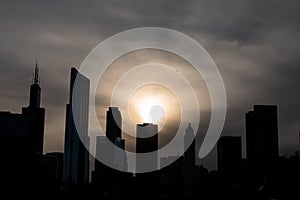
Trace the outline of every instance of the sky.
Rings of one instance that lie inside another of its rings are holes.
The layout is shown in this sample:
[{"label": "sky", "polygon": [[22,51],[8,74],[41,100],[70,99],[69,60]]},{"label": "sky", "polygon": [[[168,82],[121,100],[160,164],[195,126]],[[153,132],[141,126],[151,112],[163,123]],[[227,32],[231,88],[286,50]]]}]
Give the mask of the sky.
[{"label": "sky", "polygon": [[[299,55],[300,49],[299,26],[300,16],[299,12],[300,2],[296,0],[283,1],[279,0],[241,0],[237,1],[205,0],[154,0],[150,1],[132,0],[124,1],[120,0],[70,1],[47,0],[31,1],[0,0],[0,22],[1,26],[0,39],[0,110],[21,113],[21,107],[28,105],[28,96],[35,60],[39,60],[42,92],[42,104],[46,109],[45,152],[56,151],[62,151],[63,147],[65,116],[65,106],[68,101],[69,74],[71,66],[79,67],[81,63],[90,51],[102,41],[115,34],[132,28],[152,26],[174,29],[190,36],[202,45],[214,60],[220,71],[223,78],[226,90],[228,105],[226,121],[223,131],[225,135],[241,135],[244,142],[245,130],[244,114],[252,109],[253,104],[278,104],[280,153],[284,155],[299,150],[298,137],[300,130],[300,98],[299,89],[300,59]],[[245,150],[245,141],[242,146]]]}]

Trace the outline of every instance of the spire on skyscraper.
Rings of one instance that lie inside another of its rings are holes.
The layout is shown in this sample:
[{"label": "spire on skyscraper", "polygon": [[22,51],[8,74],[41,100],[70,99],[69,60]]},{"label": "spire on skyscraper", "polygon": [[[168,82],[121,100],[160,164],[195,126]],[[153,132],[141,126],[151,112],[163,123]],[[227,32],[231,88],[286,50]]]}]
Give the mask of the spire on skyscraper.
[{"label": "spire on skyscraper", "polygon": [[39,85],[40,81],[39,78],[39,74],[38,61],[36,60],[35,68],[32,83],[30,87],[30,92],[29,107],[34,108],[40,108],[41,94],[41,89]]},{"label": "spire on skyscraper", "polygon": [[39,84],[40,80],[39,79],[39,73],[38,62],[36,59],[35,69],[34,73],[33,84]]},{"label": "spire on skyscraper", "polygon": [[32,143],[34,150],[35,154],[37,157],[41,155],[43,155],[43,149],[44,133],[45,113],[45,109],[40,107],[41,101],[41,89],[39,83],[39,77],[38,72],[39,74],[38,63],[36,59],[34,76],[33,77],[32,83],[30,86],[30,92],[29,103],[28,107],[23,107],[22,110],[22,114],[28,114],[34,118],[33,125],[34,129],[32,135],[33,139]]},{"label": "spire on skyscraper", "polygon": [[194,131],[191,125],[191,123],[188,123],[188,126],[186,130],[186,134],[189,135],[194,136]]}]

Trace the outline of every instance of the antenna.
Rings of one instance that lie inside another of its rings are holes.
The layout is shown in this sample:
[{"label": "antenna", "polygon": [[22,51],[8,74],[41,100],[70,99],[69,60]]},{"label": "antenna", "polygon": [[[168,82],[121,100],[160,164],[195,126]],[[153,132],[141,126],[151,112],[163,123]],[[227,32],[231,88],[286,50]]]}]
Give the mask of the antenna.
[{"label": "antenna", "polygon": [[39,84],[40,82],[39,77],[39,73],[38,62],[36,59],[35,69],[34,74],[34,78],[33,83],[35,84]]}]

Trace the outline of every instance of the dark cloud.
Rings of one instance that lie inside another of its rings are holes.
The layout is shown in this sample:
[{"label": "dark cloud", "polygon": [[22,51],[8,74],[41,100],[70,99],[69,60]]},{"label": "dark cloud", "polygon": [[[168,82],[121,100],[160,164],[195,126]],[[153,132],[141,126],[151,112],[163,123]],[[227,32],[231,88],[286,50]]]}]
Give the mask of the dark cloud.
[{"label": "dark cloud", "polygon": [[41,64],[41,77],[43,92],[43,104],[47,109],[46,140],[46,150],[62,149],[62,141],[64,132],[65,105],[68,100],[68,94],[70,66],[78,66],[93,47],[106,38],[121,31],[142,26],[160,26],[181,31],[193,37],[204,46],[220,68],[226,86],[228,99],[228,111],[224,133],[244,135],[244,113],[251,109],[252,105],[260,103],[275,104],[279,107],[281,153],[288,153],[295,150],[300,123],[299,66],[299,55],[300,50],[299,27],[300,16],[299,12],[300,2],[296,0],[285,1],[279,0],[248,0],[234,1],[202,0],[180,1],[166,0],[142,1],[103,0],[99,1],[45,1],[6,1],[2,0],[0,10],[0,22],[1,26],[0,39],[0,72],[1,110],[8,110],[19,112],[21,107],[27,105],[28,99],[28,89],[34,65],[34,61],[37,57]]}]

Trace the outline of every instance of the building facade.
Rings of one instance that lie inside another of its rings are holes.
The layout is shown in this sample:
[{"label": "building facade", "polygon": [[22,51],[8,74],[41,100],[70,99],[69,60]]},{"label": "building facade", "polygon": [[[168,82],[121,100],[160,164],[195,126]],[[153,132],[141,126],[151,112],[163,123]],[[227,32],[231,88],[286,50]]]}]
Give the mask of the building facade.
[{"label": "building facade", "polygon": [[[89,102],[89,95],[90,83],[89,79],[84,76],[78,72],[75,68],[71,68],[70,87],[70,91],[69,104],[67,104],[66,111],[65,137],[64,158],[64,172],[63,179],[65,183],[70,184],[85,184],[89,182],[89,150],[88,152],[89,144],[88,128]],[[76,89],[77,89],[75,96],[73,97],[74,88],[75,80],[77,85]],[[73,108],[77,109],[77,115],[73,114]],[[74,125],[76,121],[77,126]]]}]

